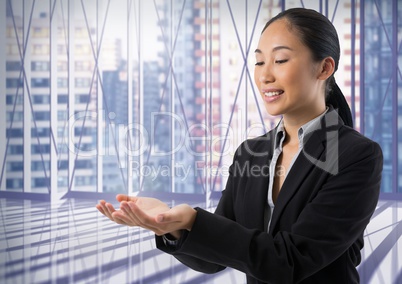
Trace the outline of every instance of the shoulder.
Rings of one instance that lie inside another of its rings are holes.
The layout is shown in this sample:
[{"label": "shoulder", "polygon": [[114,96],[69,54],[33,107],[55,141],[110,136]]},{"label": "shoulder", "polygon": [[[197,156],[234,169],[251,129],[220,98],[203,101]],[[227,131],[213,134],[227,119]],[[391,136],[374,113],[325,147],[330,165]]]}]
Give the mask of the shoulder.
[{"label": "shoulder", "polygon": [[339,166],[341,170],[343,169],[354,168],[359,165],[361,168],[365,167],[365,170],[370,171],[373,176],[376,173],[381,173],[383,165],[383,156],[382,151],[380,145],[376,142],[368,138],[357,131],[347,126],[341,126],[339,133]]},{"label": "shoulder", "polygon": [[[330,106],[328,111],[322,120],[321,127],[321,139],[332,144],[332,138],[336,139],[335,144],[338,144],[340,153],[348,153],[352,154],[363,153],[374,153],[382,156],[381,148],[379,144],[365,136],[353,128],[345,125],[343,121],[340,117],[337,111],[331,106]],[[332,135],[329,133],[336,133],[336,135]],[[324,139],[323,136],[327,136]]]},{"label": "shoulder", "polygon": [[376,142],[368,138],[356,130],[350,127],[344,125],[339,128],[339,135],[340,151],[352,154],[352,153],[356,151],[358,152],[362,152],[362,150],[368,154],[378,154],[382,156],[382,151],[380,145]]}]

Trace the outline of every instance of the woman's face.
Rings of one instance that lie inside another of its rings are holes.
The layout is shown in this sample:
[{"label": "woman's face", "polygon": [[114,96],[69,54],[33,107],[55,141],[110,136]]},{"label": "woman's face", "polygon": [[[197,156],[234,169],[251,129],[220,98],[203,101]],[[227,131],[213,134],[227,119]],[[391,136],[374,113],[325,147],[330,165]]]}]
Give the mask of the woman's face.
[{"label": "woman's face", "polygon": [[265,107],[269,114],[274,115],[287,115],[306,116],[306,114],[320,114],[325,108],[324,81],[319,78],[322,64],[313,61],[311,52],[299,39],[294,30],[290,30],[285,19],[279,19],[268,26],[262,34],[255,52],[256,62],[254,78],[264,102]]}]

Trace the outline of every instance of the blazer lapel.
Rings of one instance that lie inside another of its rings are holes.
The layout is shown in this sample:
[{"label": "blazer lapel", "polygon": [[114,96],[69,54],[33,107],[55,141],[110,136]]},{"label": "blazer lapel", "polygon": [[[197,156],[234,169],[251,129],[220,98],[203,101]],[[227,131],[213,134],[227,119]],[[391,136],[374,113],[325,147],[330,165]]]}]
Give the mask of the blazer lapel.
[{"label": "blazer lapel", "polygon": [[[267,203],[267,196],[269,176],[269,165],[272,158],[272,147],[274,139],[275,130],[268,132],[264,137],[264,141],[262,141],[256,152],[259,153],[264,153],[264,155],[260,155],[254,156],[250,162],[249,173],[251,178],[249,178],[246,187],[247,192],[244,196],[245,199],[243,203],[245,207],[243,211],[244,213],[245,223],[250,228],[255,228],[260,230],[264,230],[264,222],[265,210]],[[252,167],[254,167],[254,172]]]},{"label": "blazer lapel", "polygon": [[295,161],[285,180],[279,193],[271,221],[270,228],[270,232],[276,226],[286,206],[297,191],[301,184],[312,168],[317,166],[314,161],[324,160],[329,156],[322,159],[323,155],[328,154],[323,150],[327,150],[327,144],[328,133],[333,133],[339,130],[339,127],[343,125],[343,122],[334,109],[331,106],[326,115],[321,120],[321,128],[311,133],[310,137],[308,139],[304,144],[304,148]]}]

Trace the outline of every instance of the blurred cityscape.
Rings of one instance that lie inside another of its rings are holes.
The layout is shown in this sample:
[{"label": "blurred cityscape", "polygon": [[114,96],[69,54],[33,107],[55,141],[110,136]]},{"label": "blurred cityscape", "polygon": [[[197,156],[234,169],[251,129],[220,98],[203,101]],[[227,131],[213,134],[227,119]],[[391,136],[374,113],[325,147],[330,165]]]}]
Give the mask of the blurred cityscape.
[{"label": "blurred cityscape", "polygon": [[70,192],[101,192],[134,194],[142,191],[160,193],[181,193],[210,196],[223,189],[234,151],[244,139],[262,134],[275,126],[280,118],[269,116],[262,105],[253,81],[254,50],[264,23],[284,8],[304,6],[320,11],[330,18],[338,30],[342,49],[340,67],[336,77],[353,110],[356,128],[369,137],[380,143],[384,152],[383,192],[393,194],[402,193],[402,136],[401,87],[402,77],[398,66],[402,59],[400,48],[402,7],[393,2],[319,1],[258,1],[182,1],[24,1],[0,2],[0,79],[0,157],[0,194],[17,193],[59,198]]},{"label": "blurred cityscape", "polygon": [[267,21],[285,8],[300,7],[315,9],[330,18],[337,29],[341,45],[341,59],[336,79],[351,106],[356,129],[382,146],[384,162],[381,199],[364,234],[365,245],[359,270],[361,283],[402,283],[401,245],[402,149],[402,48],[402,1],[311,0],[307,1],[285,0],[244,1],[238,0],[149,0],[3,0],[0,6],[0,283],[244,283],[245,275],[229,268],[217,274],[208,275],[195,272],[155,248],[154,236],[145,230],[118,226],[105,218],[93,207],[99,198],[112,198],[116,193],[141,194],[157,197],[172,205],[178,200],[213,211],[226,182],[228,170],[235,150],[244,139],[260,135],[275,127],[280,118],[268,116],[253,81],[254,53],[262,28]]}]

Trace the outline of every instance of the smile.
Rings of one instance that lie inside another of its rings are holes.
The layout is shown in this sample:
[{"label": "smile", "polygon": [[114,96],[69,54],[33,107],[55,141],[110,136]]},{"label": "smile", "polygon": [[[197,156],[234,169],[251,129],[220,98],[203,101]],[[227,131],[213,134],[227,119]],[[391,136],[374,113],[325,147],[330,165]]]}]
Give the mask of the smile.
[{"label": "smile", "polygon": [[264,92],[263,94],[268,97],[272,97],[281,95],[283,92],[284,91],[277,91],[273,92]]}]

